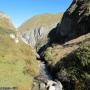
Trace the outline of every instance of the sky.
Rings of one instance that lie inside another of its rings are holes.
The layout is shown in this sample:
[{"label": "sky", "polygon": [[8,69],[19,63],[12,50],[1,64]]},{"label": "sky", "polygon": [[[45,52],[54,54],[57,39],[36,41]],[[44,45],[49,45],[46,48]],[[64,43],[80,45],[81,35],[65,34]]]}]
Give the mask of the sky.
[{"label": "sky", "polygon": [[11,17],[12,20],[15,26],[18,27],[23,23],[32,17],[36,15],[47,13],[60,13],[65,12],[67,8],[68,8],[72,1],[73,0],[0,0],[0,11],[4,12]]}]

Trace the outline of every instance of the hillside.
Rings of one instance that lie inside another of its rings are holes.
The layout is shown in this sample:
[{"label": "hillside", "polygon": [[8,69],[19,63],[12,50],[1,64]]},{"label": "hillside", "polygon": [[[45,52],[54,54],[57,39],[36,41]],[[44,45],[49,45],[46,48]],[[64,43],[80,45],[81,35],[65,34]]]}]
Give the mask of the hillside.
[{"label": "hillside", "polygon": [[64,14],[44,14],[36,16],[33,17],[29,20],[28,21],[21,25],[21,27],[19,27],[19,32],[20,36],[24,39],[24,41],[30,45],[31,47],[36,49],[37,51],[44,45],[48,42],[48,35],[51,30],[55,27],[56,27],[57,24],[61,19],[63,15]]},{"label": "hillside", "polygon": [[54,43],[50,46],[44,51],[44,55],[45,59],[48,63],[49,64],[52,66],[56,66],[54,65],[61,59],[65,57],[74,51],[79,48],[79,45],[87,42],[90,42],[90,33],[80,36],[79,37],[68,41],[63,44],[60,44]]},{"label": "hillside", "polygon": [[[18,90],[27,90],[31,89],[33,83],[33,79],[35,75],[36,76],[39,72],[39,70],[38,61],[36,59],[35,55],[33,53],[32,49],[21,40],[20,38],[16,36],[16,32],[14,28],[11,23],[7,20],[6,16],[2,16],[5,17],[4,20],[0,14],[0,20],[1,18],[0,23],[1,21],[0,25],[1,29],[0,27],[0,86],[3,87],[8,87],[12,89],[14,88],[12,87],[18,88]],[[14,39],[12,36],[12,35],[16,37]],[[18,42],[15,42],[15,40],[18,40]]]},{"label": "hillside", "polygon": [[[43,15],[39,15],[35,16],[28,20],[19,27],[20,32],[24,32],[30,30],[30,29],[34,29],[42,27],[51,28],[56,25],[59,21],[63,14],[41,14]],[[53,18],[53,19],[52,20],[52,18]]]},{"label": "hillside", "polygon": [[[64,89],[65,90],[89,90],[90,88],[90,71],[89,73],[90,65],[90,24],[90,0],[73,0],[73,1],[68,9],[67,9],[62,18],[55,28],[50,32],[49,36],[51,43],[52,44],[49,44],[47,48],[43,49],[45,50],[41,52],[42,57],[46,60],[50,68],[53,73],[53,76],[56,76],[54,77],[59,79],[58,80],[62,82]],[[42,52],[44,52],[43,54],[42,56]]]},{"label": "hillside", "polygon": [[24,23],[19,27],[17,32],[16,32],[10,19],[8,16],[2,13],[0,15],[1,19],[0,30],[0,74],[1,72],[0,79],[0,84],[2,87],[7,86],[14,87],[18,87],[18,90],[48,90],[52,87],[56,89],[53,90],[90,90],[90,0],[73,0],[71,4],[64,14],[44,14],[36,16],[33,17]]},{"label": "hillside", "polygon": [[0,12],[0,29],[7,29],[7,33],[9,29],[9,32],[11,30],[15,30],[15,28],[12,22],[10,17],[4,13],[2,12]]},{"label": "hillside", "polygon": [[[73,0],[70,6],[63,15],[62,14],[58,22],[51,25],[54,19],[55,23],[56,22],[54,18],[50,19],[47,18],[49,17],[40,17],[40,21],[35,17],[33,17],[30,21],[34,22],[32,23],[34,24],[30,24],[32,26],[30,26],[31,28],[24,29],[24,27],[23,27],[25,23],[22,25],[22,29],[20,33],[22,38],[33,48],[35,48],[39,55],[40,55],[40,59],[45,62],[49,69],[51,73],[51,75],[54,79],[52,80],[58,80],[62,83],[64,90],[89,90],[90,88],[90,71],[89,73],[90,65],[90,25],[90,0]],[[29,25],[28,23],[25,28],[29,26]],[[43,26],[43,24],[44,20],[45,22]],[[50,20],[50,23],[47,23],[49,22]],[[44,86],[46,83],[45,81],[45,83]],[[33,19],[35,18],[35,20]],[[46,22],[47,20],[48,22]],[[53,26],[54,24],[54,28]],[[37,90],[39,90],[38,88]],[[57,90],[59,90],[58,88]]]}]

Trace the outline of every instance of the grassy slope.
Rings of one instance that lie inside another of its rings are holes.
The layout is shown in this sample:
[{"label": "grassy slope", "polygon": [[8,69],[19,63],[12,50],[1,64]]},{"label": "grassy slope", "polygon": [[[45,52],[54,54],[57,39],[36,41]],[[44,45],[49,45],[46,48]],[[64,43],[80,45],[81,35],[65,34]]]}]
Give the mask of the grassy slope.
[{"label": "grassy slope", "polygon": [[0,28],[3,28],[7,30],[9,29],[10,30],[14,30],[15,28],[12,23],[9,19],[10,18],[0,17]]},{"label": "grassy slope", "polygon": [[[79,48],[72,53],[71,53],[67,56],[62,59],[56,64],[54,69],[55,71],[56,77],[61,81],[63,82],[61,83],[66,83],[65,82],[67,83],[67,79],[71,81],[72,83],[71,85],[72,89],[77,90],[90,90],[90,84],[89,86],[90,82],[90,41],[86,42],[83,42],[85,43],[80,44]],[[68,84],[66,85],[64,84],[64,90],[68,90]],[[64,79],[67,78],[66,80]]]},{"label": "grassy slope", "polygon": [[41,15],[35,16],[30,19],[23,24],[22,23],[21,27],[19,27],[20,32],[21,31],[25,31],[31,29],[32,29],[43,26],[43,27],[46,26],[44,27],[49,27],[50,28],[58,22],[59,22],[61,17],[62,17],[63,14],[43,14]]},{"label": "grassy slope", "polygon": [[71,40],[67,42],[63,45],[57,44],[53,44],[52,46],[48,47],[46,51],[45,52],[45,61],[46,59],[48,63],[53,66],[61,59],[69,54],[78,48],[80,43],[84,42],[85,40],[90,39],[90,33],[89,33],[85,35],[83,35],[75,39]]},{"label": "grassy slope", "polygon": [[20,40],[20,41],[17,45],[9,36],[10,33],[14,33],[15,32],[7,29],[6,30],[6,26],[4,30],[4,28],[2,29],[0,29],[0,86],[5,87],[18,87],[19,89],[20,90],[28,90],[29,87],[30,89],[33,81],[33,77],[37,75],[38,73],[38,62],[36,60],[35,56],[33,54],[31,49],[30,48],[30,47],[25,44]]}]

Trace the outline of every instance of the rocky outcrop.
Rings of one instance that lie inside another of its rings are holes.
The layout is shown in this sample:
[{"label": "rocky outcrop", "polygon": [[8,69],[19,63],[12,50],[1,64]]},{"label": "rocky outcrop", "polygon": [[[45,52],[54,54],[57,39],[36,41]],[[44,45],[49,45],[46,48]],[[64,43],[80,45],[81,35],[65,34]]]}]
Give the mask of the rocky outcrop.
[{"label": "rocky outcrop", "polygon": [[51,30],[56,27],[57,24],[60,20],[63,14],[45,14],[41,15],[35,16],[22,25],[19,29],[20,31],[19,32],[22,38],[24,38],[24,41],[28,43],[31,47],[36,49],[37,51],[46,44],[49,40],[48,39],[48,35]]},{"label": "rocky outcrop", "polygon": [[25,41],[33,48],[38,49],[47,43],[48,39],[47,36],[50,30],[49,30],[45,27],[39,27],[41,28],[37,28],[33,30],[34,29],[30,30],[29,30],[25,32],[20,33],[22,38],[24,38]]},{"label": "rocky outcrop", "polygon": [[62,21],[60,21],[60,22],[57,26],[57,34],[59,39],[63,38],[61,39],[66,40],[68,40],[79,36],[86,33],[90,32],[90,0],[73,0],[72,4],[70,6],[66,11],[64,14],[63,19],[62,17]]}]

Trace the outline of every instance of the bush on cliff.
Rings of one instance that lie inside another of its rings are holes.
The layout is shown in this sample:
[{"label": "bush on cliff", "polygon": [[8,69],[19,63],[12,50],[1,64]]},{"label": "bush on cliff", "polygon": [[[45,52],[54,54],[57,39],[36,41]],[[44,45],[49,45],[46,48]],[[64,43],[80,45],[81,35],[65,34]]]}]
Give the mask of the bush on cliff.
[{"label": "bush on cliff", "polygon": [[66,57],[61,60],[56,64],[54,70],[56,71],[54,71],[57,78],[63,83],[64,87],[65,90],[89,90],[90,88],[90,84],[89,86],[90,82],[90,42],[87,43],[79,45],[81,46],[76,50],[76,51]]}]

